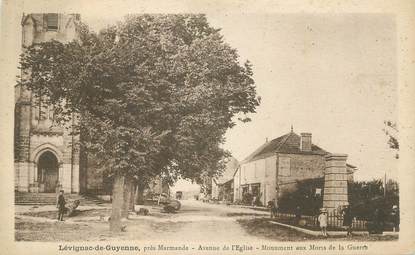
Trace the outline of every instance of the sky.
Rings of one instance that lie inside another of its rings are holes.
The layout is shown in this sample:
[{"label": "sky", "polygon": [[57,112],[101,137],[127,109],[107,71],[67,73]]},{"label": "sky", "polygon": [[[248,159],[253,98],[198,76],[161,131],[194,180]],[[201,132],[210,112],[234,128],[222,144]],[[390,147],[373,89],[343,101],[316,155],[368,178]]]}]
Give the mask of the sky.
[{"label": "sky", "polygon": [[[237,122],[237,126],[227,132],[224,147],[232,152],[233,156],[241,161],[268,139],[274,139],[289,132],[292,124],[296,133],[307,132],[312,133],[313,143],[332,153],[348,153],[348,163],[357,166],[359,170],[355,174],[355,180],[368,180],[381,177],[386,173],[389,178],[397,178],[397,161],[394,157],[395,152],[388,147],[387,138],[382,130],[385,120],[396,121],[398,116],[397,103],[397,87],[396,28],[393,16],[382,14],[308,14],[304,13],[282,14],[233,13],[218,12],[206,15],[212,27],[220,28],[225,41],[238,51],[241,63],[248,59],[253,65],[254,78],[261,101],[256,113],[250,115],[252,121],[248,123]],[[92,16],[88,13],[81,13],[81,19],[96,31],[121,19],[124,13],[113,13],[109,15]]]},{"label": "sky", "polygon": [[241,160],[264,142],[266,138],[272,139],[288,133],[292,124],[296,133],[311,132],[313,143],[332,153],[348,153],[348,163],[355,165],[359,169],[355,174],[356,180],[369,180],[386,175],[393,178],[397,178],[397,161],[394,157],[395,153],[387,146],[387,138],[382,130],[385,120],[397,120],[397,71],[395,22],[392,16],[373,14],[322,14],[314,15],[296,14],[248,15],[234,16],[213,16],[209,19],[214,26],[220,27],[227,42],[239,50],[241,58],[250,60],[254,66],[254,76],[262,102],[255,115],[252,115],[252,122],[238,125],[227,133],[227,142],[225,147],[231,150],[237,159]]},{"label": "sky", "polygon": [[[213,27],[220,28],[225,41],[238,50],[242,62],[248,59],[253,65],[254,78],[261,101],[256,113],[250,115],[252,121],[248,123],[239,123],[227,132],[224,147],[232,152],[233,156],[241,161],[268,139],[273,139],[289,132],[292,124],[296,133],[311,132],[313,143],[332,153],[348,153],[348,163],[357,166],[359,170],[355,174],[355,180],[368,180],[381,177],[386,173],[388,177],[397,178],[397,161],[394,157],[395,152],[388,147],[387,140],[383,130],[385,120],[397,121],[397,83],[396,34],[395,21],[392,16],[381,14],[248,14],[239,13],[235,14],[213,13],[206,16]],[[123,16],[90,17],[86,14],[81,16],[95,31],[118,20]]]}]

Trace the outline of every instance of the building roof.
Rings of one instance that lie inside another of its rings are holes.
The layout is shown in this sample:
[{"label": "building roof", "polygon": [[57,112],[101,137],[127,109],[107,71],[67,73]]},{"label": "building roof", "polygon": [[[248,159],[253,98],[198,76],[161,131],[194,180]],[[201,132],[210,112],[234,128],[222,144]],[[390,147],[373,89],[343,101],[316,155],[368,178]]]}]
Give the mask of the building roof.
[{"label": "building roof", "polygon": [[246,163],[258,159],[263,158],[276,153],[302,154],[310,154],[325,155],[329,153],[316,145],[312,143],[311,151],[302,151],[300,148],[301,136],[293,132],[291,132],[265,143],[262,145],[244,160],[243,159],[242,163]]},{"label": "building roof", "polygon": [[226,163],[226,167],[224,171],[220,177],[214,179],[215,183],[218,184],[223,184],[233,179],[234,174],[239,165],[239,163],[235,158],[231,157],[230,157],[228,162]]},{"label": "building roof", "polygon": [[[21,25],[24,26],[27,20],[30,19],[31,19],[35,26],[39,26],[38,25],[42,26],[44,22],[44,15],[48,13],[30,13],[28,14],[23,14],[21,22]],[[74,22],[74,24],[79,24],[80,20],[80,14],[61,14],[57,13],[55,14],[67,16],[65,24],[62,24],[63,27],[67,27],[70,22]]]}]

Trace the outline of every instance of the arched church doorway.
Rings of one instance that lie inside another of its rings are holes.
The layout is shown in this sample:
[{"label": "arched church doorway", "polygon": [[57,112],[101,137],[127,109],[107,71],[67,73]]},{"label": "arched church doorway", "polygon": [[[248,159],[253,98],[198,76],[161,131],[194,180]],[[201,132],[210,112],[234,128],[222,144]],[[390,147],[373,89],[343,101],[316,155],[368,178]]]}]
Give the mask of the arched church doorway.
[{"label": "arched church doorway", "polygon": [[58,184],[58,177],[59,170],[58,161],[56,157],[52,152],[48,151],[45,152],[40,155],[37,166],[38,172],[38,181],[40,189],[40,192],[55,192],[57,184]]}]

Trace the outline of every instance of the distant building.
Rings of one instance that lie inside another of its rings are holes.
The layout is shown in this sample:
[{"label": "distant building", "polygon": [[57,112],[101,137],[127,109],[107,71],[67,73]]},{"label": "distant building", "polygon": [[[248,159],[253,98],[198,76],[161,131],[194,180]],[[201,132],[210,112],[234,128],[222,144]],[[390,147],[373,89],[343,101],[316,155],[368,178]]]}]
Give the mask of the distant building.
[{"label": "distant building", "polygon": [[158,176],[159,177],[156,177],[149,183],[147,188],[144,191],[144,195],[153,194],[165,194],[169,196],[170,196],[170,187],[168,183],[162,178]]},{"label": "distant building", "polygon": [[225,201],[232,202],[234,197],[233,194],[234,190],[233,185],[233,177],[239,165],[238,161],[235,158],[231,157],[227,159],[226,167],[224,171],[219,178],[212,178],[212,199],[218,200],[221,201]]},{"label": "distant building", "polygon": [[[334,207],[347,201],[347,180],[351,181],[356,167],[346,164],[346,156],[341,157],[342,162],[337,165],[345,166],[339,171],[343,171],[348,174],[325,175],[327,167],[330,167],[327,162],[333,158],[331,154],[316,145],[312,143],[312,135],[309,133],[302,133],[298,135],[291,130],[291,132],[282,136],[265,143],[256,150],[241,163],[234,176],[234,200],[242,200],[245,193],[251,193],[254,197],[259,197],[262,204],[266,205],[268,201],[276,199],[286,192],[291,192],[295,190],[297,181],[318,178],[332,178],[325,182],[325,189],[329,188],[327,195],[334,194],[324,198],[327,200],[325,204]],[[315,192],[319,193],[322,190],[316,189]],[[333,184],[333,187],[328,187]]]}]

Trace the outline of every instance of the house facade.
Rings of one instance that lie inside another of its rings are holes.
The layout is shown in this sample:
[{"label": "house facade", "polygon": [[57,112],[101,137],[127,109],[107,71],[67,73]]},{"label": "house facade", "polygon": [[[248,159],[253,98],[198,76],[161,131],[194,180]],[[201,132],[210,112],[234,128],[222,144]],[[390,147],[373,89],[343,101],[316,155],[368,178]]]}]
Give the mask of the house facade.
[{"label": "house facade", "polygon": [[224,171],[220,176],[216,178],[212,178],[212,193],[211,198],[215,200],[222,201],[233,202],[234,196],[233,194],[234,190],[234,184],[233,179],[235,172],[238,168],[239,167],[239,163],[235,158],[231,157],[227,159],[226,166]]},{"label": "house facade", "polygon": [[[320,178],[325,178],[328,164],[328,158],[331,154],[312,143],[312,134],[302,132],[300,136],[292,131],[287,134],[265,143],[243,161],[234,176],[234,200],[242,201],[245,193],[249,193],[255,197],[259,197],[262,204],[266,205],[268,201],[280,198],[283,194],[295,191],[298,181]],[[344,168],[347,174],[343,176],[337,175],[333,175],[334,179],[343,178],[347,186],[347,180],[353,180],[353,173],[356,169],[354,166],[347,164],[344,159]],[[347,190],[339,190],[333,189],[334,194],[341,196],[341,200],[347,201]],[[340,182],[333,182],[337,186]],[[315,192],[321,192],[318,188]],[[327,200],[333,199],[329,197]]]}]

